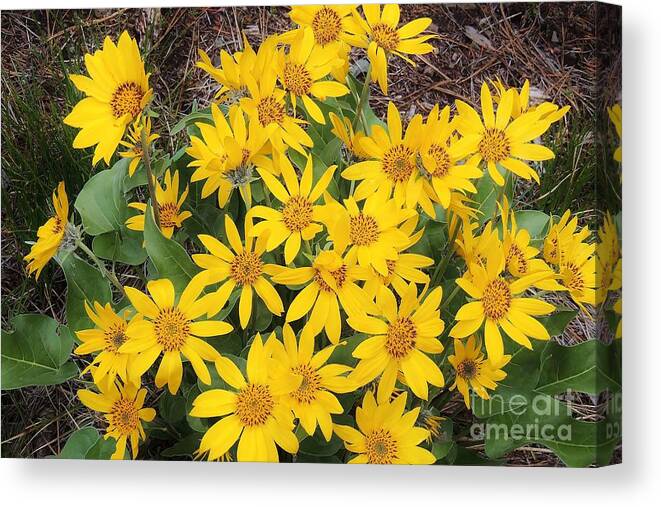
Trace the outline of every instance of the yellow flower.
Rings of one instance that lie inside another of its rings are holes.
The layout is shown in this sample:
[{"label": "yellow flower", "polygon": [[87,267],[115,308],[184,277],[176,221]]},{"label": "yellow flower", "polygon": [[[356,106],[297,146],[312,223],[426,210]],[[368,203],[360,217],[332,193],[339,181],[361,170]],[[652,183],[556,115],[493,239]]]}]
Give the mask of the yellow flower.
[{"label": "yellow flower", "polygon": [[291,409],[287,406],[285,397],[300,386],[303,377],[288,372],[278,376],[274,375],[271,366],[272,360],[262,342],[261,336],[257,334],[252,342],[247,359],[247,378],[243,375],[237,366],[227,358],[220,358],[216,364],[218,372],[231,389],[212,389],[201,394],[194,400],[190,415],[196,417],[220,417],[221,419],[210,427],[203,436],[200,445],[199,452],[206,455],[209,460],[220,459],[238,440],[237,461],[279,462],[276,444],[287,452],[297,454],[299,443],[293,431],[294,427]]},{"label": "yellow flower", "polygon": [[312,311],[303,331],[315,336],[324,328],[331,343],[338,344],[342,325],[340,307],[349,315],[359,314],[373,308],[373,303],[364,291],[355,282],[365,278],[365,270],[347,261],[335,250],[320,252],[315,258],[311,267],[285,268],[272,279],[279,284],[296,285],[306,284],[290,304],[286,316],[286,322],[296,321]]},{"label": "yellow flower", "polygon": [[215,292],[206,296],[208,317],[215,315],[223,308],[235,287],[239,286],[241,291],[239,306],[240,325],[244,330],[247,326],[252,312],[254,290],[272,314],[281,315],[284,309],[280,296],[264,275],[275,275],[280,269],[277,265],[263,263],[262,257],[266,249],[266,237],[259,238],[255,241],[251,236],[252,219],[246,216],[244,228],[245,240],[244,246],[235,224],[230,215],[225,214],[225,233],[233,252],[216,238],[208,235],[198,235],[199,239],[210,253],[192,255],[194,262],[204,270],[205,281],[207,285],[224,282]]},{"label": "yellow flower", "polygon": [[511,355],[504,355],[497,363],[485,358],[481,351],[481,344],[471,335],[465,344],[460,340],[454,340],[454,355],[449,355],[448,360],[455,370],[455,380],[450,390],[458,389],[463,396],[466,407],[471,408],[470,388],[482,399],[488,400],[490,396],[487,389],[493,390],[497,388],[497,383],[505,378],[507,374],[502,369],[511,359]]},{"label": "yellow flower", "polygon": [[211,109],[213,121],[212,125],[200,122],[196,124],[202,134],[202,139],[196,136],[191,137],[191,146],[186,151],[193,159],[188,166],[196,169],[190,178],[192,182],[206,180],[201,192],[204,199],[218,190],[218,203],[221,208],[225,207],[234,189],[238,188],[246,205],[251,206],[252,197],[250,184],[254,177],[254,167],[257,165],[268,168],[272,165],[265,155],[269,152],[268,143],[269,134],[275,130],[275,125],[263,127],[257,122],[250,122],[247,127],[244,114],[240,107],[236,105],[229,107],[229,123],[216,104],[212,104]]},{"label": "yellow flower", "polygon": [[[516,119],[521,115],[531,111],[536,111],[541,113],[540,118],[552,124],[563,118],[569,110],[571,106],[563,106],[562,108],[550,102],[543,102],[534,107],[530,103],[530,82],[526,79],[520,91],[514,88],[510,88],[513,92],[512,113],[512,118]],[[498,78],[493,84],[496,92],[494,96],[494,100],[499,103],[502,97],[509,91]]]},{"label": "yellow flower", "polygon": [[130,378],[128,365],[134,360],[135,354],[120,353],[119,348],[128,340],[128,335],[136,329],[136,325],[143,319],[140,315],[135,315],[127,321],[129,312],[125,311],[120,315],[114,312],[110,304],[102,305],[95,301],[92,308],[85,300],[84,305],[86,313],[95,324],[95,328],[75,332],[81,343],[74,351],[78,355],[97,353],[89,365],[83,370],[82,374],[91,371],[95,384],[100,385],[105,381],[113,383],[118,375],[124,383],[131,381],[139,385],[139,378]]},{"label": "yellow flower", "polygon": [[549,276],[547,272],[535,273],[510,281],[504,278],[505,258],[500,248],[489,253],[485,267],[477,264],[471,264],[468,271],[455,282],[474,300],[463,305],[458,311],[455,318],[458,322],[450,331],[450,336],[457,338],[464,338],[474,333],[484,325],[485,342],[489,359],[497,364],[504,355],[503,341],[499,328],[503,329],[511,339],[527,348],[532,348],[529,337],[548,341],[551,337],[545,327],[532,316],[547,315],[554,310],[553,305],[537,299],[517,296],[533,285]]},{"label": "yellow flower", "polygon": [[402,372],[406,383],[417,397],[428,400],[428,384],[440,387],[444,385],[443,375],[438,366],[427,354],[437,354],[443,352],[443,346],[437,337],[444,331],[444,323],[441,319],[439,307],[442,296],[442,287],[436,287],[424,297],[418,297],[415,284],[411,284],[407,292],[402,298],[398,308],[396,298],[390,291],[382,290],[377,296],[378,316],[349,316],[347,322],[354,330],[370,335],[356,347],[352,355],[360,360],[349,377],[359,385],[363,385],[382,375],[378,385],[377,399],[381,402],[389,399],[395,387],[398,373]]},{"label": "yellow flower", "polygon": [[144,407],[144,401],[147,393],[146,389],[132,383],[122,384],[109,383],[105,386],[98,386],[101,392],[97,393],[85,389],[77,390],[78,397],[84,405],[93,410],[104,413],[108,424],[104,438],[113,438],[116,442],[116,449],[110,459],[123,459],[125,454],[127,441],[130,440],[133,460],[137,457],[139,440],[146,438],[142,425],[142,421],[151,422],[154,418],[156,413],[153,408]]},{"label": "yellow flower", "polygon": [[502,245],[498,237],[498,232],[492,228],[492,222],[486,223],[482,232],[478,235],[473,233],[479,228],[479,224],[475,222],[464,221],[455,241],[458,254],[463,258],[467,266],[474,264],[485,266],[488,254],[495,249],[502,249]]},{"label": "yellow flower", "polygon": [[79,102],[64,120],[64,124],[82,129],[73,141],[73,148],[85,148],[96,145],[93,160],[93,165],[103,158],[107,165],[124,135],[127,125],[140,115],[151,98],[152,91],[148,83],[149,74],[145,73],[144,65],[136,41],[125,31],[120,36],[117,45],[107,36],[104,41],[102,49],[85,56],[85,62],[89,77],[81,75],[69,75],[70,79],[79,90],[85,93],[86,97]]},{"label": "yellow flower", "polygon": [[287,145],[302,154],[306,155],[304,147],[311,148],[314,142],[300,125],[306,122],[289,115],[284,98],[287,92],[276,87],[277,75],[274,68],[265,68],[259,77],[248,76],[247,85],[249,92],[249,96],[240,100],[241,107],[249,117],[251,122],[257,122],[263,128],[273,127],[269,130],[269,140],[274,153],[283,153]]},{"label": "yellow flower", "polygon": [[563,215],[557,223],[553,223],[553,218],[551,218],[552,222],[543,247],[543,255],[545,260],[551,264],[557,266],[563,263],[569,246],[574,240],[583,241],[591,234],[587,227],[578,230],[578,220],[576,216],[572,217],[570,210],[566,210]]},{"label": "yellow flower", "polygon": [[[165,237],[171,238],[175,229],[181,227],[183,222],[193,215],[189,210],[181,211],[181,208],[188,194],[189,190],[188,185],[179,197],[179,174],[177,170],[172,177],[168,168],[164,176],[165,190],[157,180],[156,185],[156,198],[158,202],[161,231]],[[128,229],[139,231],[144,231],[145,219],[145,214],[147,206],[145,203],[132,202],[128,206],[138,210],[142,213],[131,217],[125,222]]]},{"label": "yellow flower", "polygon": [[325,221],[336,250],[343,252],[348,248],[346,255],[347,261],[351,263],[355,261],[363,268],[373,267],[382,276],[388,276],[388,260],[397,261],[398,252],[409,244],[410,239],[400,227],[402,223],[416,214],[414,210],[401,208],[393,199],[388,199],[385,191],[381,190],[366,198],[361,210],[352,196],[345,200],[343,205],[329,199],[325,212],[326,216]]},{"label": "yellow flower", "polygon": [[175,303],[175,288],[169,279],[152,280],[147,283],[147,289],[151,297],[132,287],[124,287],[132,306],[146,318],[131,329],[127,329],[129,338],[119,349],[120,353],[138,354],[131,364],[129,370],[129,376],[142,376],[154,363],[163,354],[155,379],[156,386],[160,388],[167,383],[170,393],[176,394],[181,383],[183,372],[181,354],[188,359],[197,377],[207,385],[211,382],[210,374],[204,361],[213,361],[220,357],[219,352],[208,343],[198,337],[214,337],[227,334],[233,329],[230,324],[220,321],[197,321],[199,317],[208,311],[208,304],[199,297],[204,287],[203,278],[198,276],[192,279]]},{"label": "yellow flower", "polygon": [[402,124],[399,112],[393,102],[389,102],[387,119],[388,135],[381,126],[376,125],[372,127],[370,136],[361,139],[361,147],[368,155],[369,160],[365,160],[351,165],[342,172],[342,177],[349,180],[363,180],[357,187],[354,194],[355,200],[361,200],[372,194],[378,189],[384,189],[389,195],[393,194],[395,200],[400,206],[405,204],[408,208],[415,209],[422,191],[423,181],[420,177],[417,167],[417,151],[422,133],[422,118],[419,114],[413,117],[402,138]]},{"label": "yellow flower", "polygon": [[[450,109],[447,105],[441,111],[436,104],[429,115],[423,127],[419,151],[423,174],[430,183],[433,191],[429,193],[429,197],[438,202],[445,208],[449,208],[451,200],[451,193],[456,190],[476,193],[477,190],[471,180],[482,176],[482,171],[474,165],[458,163],[468,154],[456,150],[457,143],[452,136],[454,128],[450,118]],[[431,217],[436,216],[432,209]]]},{"label": "yellow flower", "polygon": [[244,49],[231,55],[225,50],[220,51],[221,67],[215,67],[205,51],[198,49],[199,60],[195,65],[206,72],[222,86],[215,95],[216,99],[227,103],[234,104],[247,95],[247,84],[248,76],[259,75],[261,68],[266,65],[265,56],[268,50],[272,48],[273,38],[268,39],[263,43],[264,50],[259,50],[259,58],[245,37],[242,33]]},{"label": "yellow flower", "polygon": [[457,130],[463,137],[457,144],[457,148],[460,152],[474,154],[469,163],[478,164],[484,160],[491,177],[498,185],[504,186],[505,180],[499,169],[499,166],[527,180],[533,179],[539,183],[539,175],[524,161],[542,161],[554,158],[554,153],[547,147],[530,142],[544,133],[550,126],[549,122],[541,118],[542,113],[536,110],[521,115],[512,121],[512,106],[515,90],[508,90],[502,97],[494,113],[493,98],[486,82],[481,87],[481,100],[482,118],[471,106],[460,100],[455,101],[459,115],[456,121]]},{"label": "yellow flower", "polygon": [[433,47],[426,41],[435,37],[434,35],[419,36],[431,23],[431,18],[418,18],[398,28],[400,17],[400,7],[396,4],[388,4],[383,6],[383,12],[379,4],[363,4],[362,7],[365,19],[356,14],[355,18],[361,30],[360,37],[354,42],[356,46],[366,48],[371,67],[371,79],[378,82],[382,92],[387,95],[388,91],[387,68],[389,55],[397,55],[415,67],[414,62],[404,55],[406,54],[417,55],[433,52]]},{"label": "yellow flower", "polygon": [[615,127],[617,135],[620,141],[620,145],[616,149],[613,156],[614,160],[621,163],[622,161],[622,147],[621,143],[622,135],[622,109],[620,104],[615,104],[612,108],[608,108],[608,114],[611,121]]},{"label": "yellow flower", "polygon": [[336,137],[342,141],[353,157],[364,160],[370,156],[360,147],[361,140],[366,137],[362,131],[355,131],[350,120],[344,116],[341,120],[335,113],[330,112],[329,117],[333,126],[332,132]]},{"label": "yellow flower", "polygon": [[621,288],[621,272],[622,268],[621,257],[621,250],[619,237],[615,223],[611,214],[608,211],[604,218],[604,222],[598,231],[598,240],[596,248],[597,260],[597,298],[596,303],[600,304],[606,301],[609,291],[615,291]]},{"label": "yellow flower", "polygon": [[367,392],[361,407],[356,408],[356,421],[358,429],[349,426],[334,424],[335,433],[344,441],[346,449],[357,455],[348,462],[352,464],[432,464],[437,460],[430,451],[418,446],[429,437],[429,430],[415,426],[420,410],[419,406],[405,413],[407,393],[403,393],[392,402],[387,401],[377,404],[372,392]]},{"label": "yellow flower", "polygon": [[27,269],[29,274],[36,273],[37,280],[41,272],[45,266],[57,253],[63,241],[67,227],[69,226],[68,215],[69,208],[68,199],[63,181],[58,184],[57,190],[53,192],[52,198],[54,207],[54,216],[48,219],[46,223],[40,227],[37,232],[37,241],[31,248],[30,252],[23,259],[28,262]]},{"label": "yellow flower", "polygon": [[585,311],[584,303],[592,305],[596,305],[597,292],[595,288],[597,284],[597,262],[595,254],[595,244],[588,244],[581,241],[579,236],[574,236],[572,240],[567,247],[563,256],[563,260],[559,263],[559,272],[560,276],[559,283],[567,289],[572,299],[577,303],[579,307]]},{"label": "yellow flower", "polygon": [[388,274],[383,276],[371,268],[371,275],[367,278],[363,288],[372,300],[381,289],[390,290],[390,286],[402,298],[408,289],[408,283],[412,282],[422,284],[429,284],[429,277],[419,269],[433,265],[433,259],[419,254],[406,252],[411,246],[415,245],[424,234],[425,229],[421,228],[418,232],[414,232],[418,222],[417,215],[405,221],[399,229],[410,238],[406,245],[402,245],[398,251],[397,260],[387,260]]},{"label": "yellow flower", "polygon": [[285,186],[269,172],[258,168],[259,173],[269,190],[283,204],[280,210],[264,206],[256,206],[250,210],[249,216],[265,219],[253,227],[250,233],[253,237],[267,235],[266,251],[271,251],[286,241],[284,251],[286,264],[290,264],[299,252],[302,240],[307,241],[312,240],[323,228],[319,222],[320,206],[314,204],[325,191],[333,176],[336,166],[329,167],[324,173],[313,188],[313,163],[311,155],[307,157],[307,162],[300,181],[293,166],[287,157],[283,155],[275,159],[279,161],[280,170],[285,182]]},{"label": "yellow flower", "polygon": [[[356,26],[353,16],[356,6],[352,5],[303,5],[299,6],[292,6],[289,15],[292,21],[303,27],[311,28],[316,46],[327,49],[330,47],[347,46],[351,41],[355,40]],[[295,34],[300,36],[300,32]]]},{"label": "yellow flower", "polygon": [[277,54],[276,65],[279,79],[285,90],[289,92],[292,106],[295,110],[298,99],[302,100],[304,106],[309,115],[318,123],[322,124],[326,123],[323,113],[319,107],[311,97],[324,101],[328,97],[340,97],[349,93],[349,89],[345,85],[335,81],[323,79],[336,68],[342,65],[342,61],[337,56],[337,51],[315,47],[314,36],[311,28],[307,28],[300,31],[299,36],[292,42],[288,54],[282,50]]},{"label": "yellow flower", "polygon": [[553,273],[550,267],[544,260],[537,258],[541,250],[530,245],[531,238],[527,230],[518,228],[514,211],[510,209],[508,199],[504,196],[502,205],[498,203],[501,210],[501,216],[503,241],[502,242],[507,271],[514,277],[519,278],[533,273],[546,272],[551,276],[536,283],[535,287],[549,291],[561,291],[565,289],[552,277]]},{"label": "yellow flower", "polygon": [[284,324],[283,331],[284,345],[272,335],[264,346],[272,353],[274,371],[284,373],[288,372],[303,377],[299,387],[288,395],[287,402],[308,435],[313,435],[318,424],[327,442],[331,439],[333,431],[332,414],[342,414],[344,410],[334,394],[352,392],[356,388],[344,375],[352,369],[348,366],[337,364],[326,364],[336,346],[329,346],[315,353],[314,348],[314,336],[309,333],[302,332],[298,345],[294,332],[289,324]]},{"label": "yellow flower", "polygon": [[[334,52],[341,61],[342,65],[333,69],[332,74],[337,81],[344,82],[349,69],[349,54],[351,47],[356,41],[356,33],[360,32],[353,15],[356,5],[303,5],[291,7],[290,18],[302,28],[310,28],[313,34],[315,47]],[[301,36],[299,30],[293,30],[281,36],[282,41],[287,42]]]},{"label": "yellow flower", "polygon": [[143,150],[141,138],[143,129],[145,129],[147,144],[150,145],[161,136],[155,133],[151,134],[151,119],[140,116],[135,121],[127,133],[128,141],[120,140],[120,144],[128,150],[118,153],[121,157],[130,159],[128,173],[130,177],[134,174],[143,156]]}]

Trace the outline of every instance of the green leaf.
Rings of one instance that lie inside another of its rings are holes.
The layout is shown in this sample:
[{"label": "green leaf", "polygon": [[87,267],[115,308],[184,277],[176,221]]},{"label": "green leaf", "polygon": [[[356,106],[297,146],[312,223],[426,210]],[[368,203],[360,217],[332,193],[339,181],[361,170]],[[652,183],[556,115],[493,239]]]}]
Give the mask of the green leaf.
[{"label": "green leaf", "polygon": [[174,396],[168,393],[164,393],[159,400],[159,405],[158,414],[166,421],[173,424],[183,419],[186,414],[186,401],[183,396]]},{"label": "green leaf", "polygon": [[120,229],[128,217],[128,207],[123,194],[123,180],[127,170],[127,158],[118,162],[110,169],[101,171],[88,180],[78,195],[74,204],[81,216],[84,228],[86,233],[93,236]]},{"label": "green leaf", "polygon": [[612,432],[607,421],[597,423],[580,421],[573,418],[569,406],[545,394],[535,393],[528,396],[525,404],[515,411],[493,416],[486,421],[483,430],[486,455],[492,458],[499,458],[519,447],[532,443],[540,444],[552,450],[568,467],[584,467],[605,459],[604,455],[609,456],[620,439],[620,435]]},{"label": "green leaf", "polygon": [[74,342],[72,334],[66,326],[60,325],[53,319],[47,316],[35,314],[23,314],[15,317],[11,323],[14,331],[8,332],[3,330],[1,342],[1,386],[3,390],[15,389],[28,386],[39,385],[50,385],[59,384],[77,375],[79,370],[70,359],[71,352]]},{"label": "green leaf", "polygon": [[98,270],[71,252],[61,257],[55,257],[64,271],[67,284],[66,311],[68,328],[72,331],[77,331],[83,329],[93,328],[94,324],[88,316],[84,308],[84,301],[92,302],[97,301],[102,304],[111,302],[112,294],[109,283]]},{"label": "green leaf", "polygon": [[300,443],[299,450],[298,451],[307,455],[320,457],[331,456],[337,453],[342,448],[343,444],[342,440],[337,437],[334,433],[328,443],[318,427],[314,434],[315,435],[305,437]]},{"label": "green leaf", "polygon": [[477,209],[480,213],[479,218],[482,224],[496,216],[499,212],[497,204],[502,195],[506,195],[511,203],[513,190],[513,179],[510,175],[509,171],[499,168],[505,179],[505,183],[504,187],[498,186],[491,178],[486,169],[483,175],[476,184],[477,192],[472,199],[478,203]]},{"label": "green leaf", "polygon": [[543,350],[549,342],[533,342],[533,351],[517,345],[512,345],[511,340],[505,341],[506,353],[512,356],[511,361],[502,369],[507,373],[507,377],[498,383],[498,388],[493,391],[489,400],[484,400],[476,396],[472,397],[472,409],[475,416],[479,418],[484,418],[518,409],[527,403],[526,394],[531,393],[536,386],[541,372],[540,358]]},{"label": "green leaf", "polygon": [[563,346],[555,342],[549,343],[542,355],[542,371],[536,389],[539,392],[551,395],[558,394],[571,390],[585,393],[595,396],[608,389],[612,392],[617,391],[622,388],[616,373],[618,369],[614,363],[618,360],[613,344],[607,345],[598,340],[590,340],[573,346]]},{"label": "green leaf", "polygon": [[127,229],[126,227],[122,227],[122,229],[105,233],[95,237],[92,243],[92,248],[95,254],[100,258],[135,266],[143,264],[147,257],[147,253],[143,246],[143,236],[140,232]]},{"label": "green leaf", "polygon": [[167,238],[163,235],[154,222],[151,207],[147,206],[145,217],[145,222],[144,241],[148,256],[152,261],[158,272],[159,277],[170,279],[174,285],[176,290],[181,293],[192,278],[199,270],[198,268],[192,261],[185,249],[175,241]]},{"label": "green leaf", "polygon": [[574,318],[578,314],[577,310],[566,309],[561,309],[551,315],[537,318],[540,322],[547,330],[551,336],[558,336],[562,335],[566,327]]},{"label": "green leaf", "polygon": [[102,438],[94,427],[87,427],[78,430],[71,434],[61,452],[55,457],[59,459],[109,459],[114,452],[116,447],[115,440]]},{"label": "green leaf", "polygon": [[202,435],[198,433],[191,433],[180,440],[172,446],[163,450],[160,455],[167,458],[176,457],[192,457],[199,447]]},{"label": "green leaf", "polygon": [[526,229],[530,234],[531,239],[534,241],[543,239],[546,234],[546,230],[549,223],[550,217],[546,214],[540,211],[534,210],[515,211],[515,217],[517,225],[519,229]]},{"label": "green leaf", "polygon": [[444,419],[440,424],[439,433],[438,437],[433,440],[431,452],[438,460],[441,459],[446,458],[456,444],[453,439],[453,421],[450,419]]}]

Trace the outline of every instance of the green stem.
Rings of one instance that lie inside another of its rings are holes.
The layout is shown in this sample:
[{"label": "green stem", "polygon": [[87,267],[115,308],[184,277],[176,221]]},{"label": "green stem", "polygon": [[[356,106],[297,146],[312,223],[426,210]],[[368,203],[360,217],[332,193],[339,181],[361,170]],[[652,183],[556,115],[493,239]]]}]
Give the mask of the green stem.
[{"label": "green stem", "polygon": [[312,257],[313,256],[312,249],[311,245],[309,240],[303,240],[303,245],[304,251]]},{"label": "green stem", "polygon": [[151,208],[152,208],[156,224],[160,230],[161,228],[160,213],[160,207],[156,197],[155,186],[155,178],[151,168],[150,148],[149,145],[146,128],[142,128],[141,133],[141,141],[143,162],[146,170],[148,187],[152,204]]},{"label": "green stem", "polygon": [[363,111],[365,103],[369,103],[369,89],[371,81],[371,64],[367,70],[366,75],[356,109],[356,114],[352,126],[355,132],[359,121],[362,122],[364,131],[366,135],[370,135],[369,134],[367,126],[367,122]]},{"label": "green stem", "polygon": [[94,262],[101,273],[105,277],[117,288],[124,297],[126,297],[126,294],[124,288],[115,275],[107,269],[101,260],[94,254],[92,250],[87,247],[80,239],[77,243],[77,247],[84,252]]},{"label": "green stem", "polygon": [[453,254],[453,246],[457,236],[459,228],[459,224],[457,224],[448,243],[448,249],[444,256],[441,260],[437,265],[435,270],[431,278],[430,285],[432,287],[434,287],[436,283],[438,278],[443,275],[451,258]]},{"label": "green stem", "polygon": [[264,181],[262,179],[262,185],[266,203],[269,208],[273,207],[272,206],[272,203],[269,189],[268,188]]}]

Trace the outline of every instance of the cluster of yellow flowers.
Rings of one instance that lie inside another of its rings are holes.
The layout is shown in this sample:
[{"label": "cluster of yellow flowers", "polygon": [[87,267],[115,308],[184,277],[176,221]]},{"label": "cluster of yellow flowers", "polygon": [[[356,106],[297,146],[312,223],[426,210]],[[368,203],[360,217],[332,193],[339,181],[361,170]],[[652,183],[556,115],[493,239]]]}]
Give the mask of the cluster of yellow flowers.
[{"label": "cluster of yellow flowers", "polygon": [[[463,259],[465,270],[455,283],[467,296],[449,332],[454,353],[447,357],[455,380],[449,389],[458,389],[470,407],[470,391],[485,399],[505,376],[506,356],[501,330],[516,343],[531,349],[531,339],[549,340],[549,333],[537,318],[555,310],[541,295],[550,291],[567,292],[580,308],[605,301],[605,290],[615,290],[621,277],[617,232],[609,214],[598,249],[570,211],[548,225],[542,248],[536,248],[527,229],[519,227],[504,191],[510,174],[539,183],[537,163],[555,157],[551,150],[535,141],[569,110],[549,103],[530,105],[528,81],[521,89],[507,88],[499,81],[481,84],[480,112],[458,99],[454,116],[449,106],[435,106],[425,118],[417,113],[406,125],[393,102],[388,103],[386,127],[368,124],[363,111],[370,79],[387,94],[388,59],[431,52],[433,35],[421,35],[432,21],[423,17],[401,25],[398,5],[296,6],[289,12],[296,29],[267,38],[255,52],[244,38],[244,49],[232,55],[221,50],[219,67],[202,51],[197,65],[221,84],[207,121],[199,121],[189,147],[191,182],[202,182],[202,198],[217,194],[219,208],[224,208],[237,188],[247,211],[240,220],[224,215],[224,237],[198,236],[206,251],[191,257],[200,270],[179,295],[169,278],[148,281],[145,291],[123,287],[131,308],[116,312],[109,303],[91,302],[84,307],[96,328],[79,331],[76,353],[95,355],[84,373],[90,373],[99,392],[82,390],[79,397],[86,406],[106,414],[109,436],[117,440],[116,458],[123,458],[128,439],[135,458],[143,432],[142,421],[152,421],[156,411],[145,407],[144,375],[158,361],[154,385],[179,393],[186,361],[202,384],[212,384],[211,363],[226,386],[202,392],[194,401],[190,416],[217,420],[202,437],[198,453],[212,460],[225,458],[238,440],[233,456],[240,461],[278,461],[277,446],[294,455],[299,449],[296,421],[309,436],[319,428],[327,442],[334,433],[343,440],[353,463],[433,463],[437,458],[421,444],[437,431],[438,417],[422,417],[423,403],[407,411],[407,389],[414,399],[429,401],[446,383],[442,369],[444,321],[440,312],[459,291],[443,301],[441,282],[447,263],[410,251],[426,233],[421,221],[446,215],[449,251]],[[136,42],[125,32],[116,45],[107,37],[102,49],[84,59],[90,76],[70,76],[85,97],[66,118],[64,123],[81,129],[74,142],[76,148],[95,146],[94,160],[108,163],[120,144],[127,150],[118,154],[131,159],[129,174],[145,165],[156,220],[167,239],[192,215],[184,207],[189,188],[179,193],[179,172],[165,172],[164,189],[149,171],[149,148],[156,138],[145,110],[152,94]],[[232,324],[215,318],[239,290],[239,327],[250,330],[254,292],[281,323],[264,341],[258,333],[249,346],[245,366],[222,354],[207,340],[234,332]],[[63,185],[54,199],[57,215],[39,230],[39,240],[28,257],[30,271],[39,271],[57,251],[68,223],[68,205]],[[351,94],[347,78],[352,48],[365,48],[370,67],[352,119],[324,103]],[[303,110],[311,123],[332,125],[332,131],[345,147],[335,166],[325,167],[312,151],[315,146],[303,119],[295,115]],[[483,225],[471,199],[485,169],[500,193],[500,214]],[[358,391],[374,382],[355,411],[355,426],[335,423],[332,417],[348,412],[335,395]],[[350,329],[365,336],[352,352],[356,367],[333,363],[332,355]],[[144,230],[147,203],[130,203],[139,213],[126,221],[129,229]],[[338,175],[351,184],[346,197],[330,190]],[[262,184],[264,197],[255,206],[251,188]],[[608,275],[608,280],[597,280],[597,258]],[[299,153],[305,164],[292,164],[292,153]]]}]

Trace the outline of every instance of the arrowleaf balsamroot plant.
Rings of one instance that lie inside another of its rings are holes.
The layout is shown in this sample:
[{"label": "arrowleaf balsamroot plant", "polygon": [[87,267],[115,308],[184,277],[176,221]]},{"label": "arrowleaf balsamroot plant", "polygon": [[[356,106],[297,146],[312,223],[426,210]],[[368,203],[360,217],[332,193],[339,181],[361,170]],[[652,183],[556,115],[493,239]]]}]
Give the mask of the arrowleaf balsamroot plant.
[{"label": "arrowleaf balsamroot plant", "polygon": [[[78,392],[81,402],[107,419],[105,438],[115,444],[111,458],[137,458],[152,439],[168,440],[182,455],[211,460],[430,464],[454,462],[459,421],[453,421],[448,402],[453,398],[484,418],[491,395],[516,395],[545,362],[532,363],[573,318],[591,321],[599,307],[621,314],[621,302],[609,296],[621,288],[621,254],[617,219],[608,214],[598,232],[582,226],[569,209],[554,217],[532,209],[518,210],[512,183],[519,179],[536,186],[554,152],[544,136],[555,122],[572,122],[572,110],[552,103],[531,104],[529,81],[511,87],[497,79],[482,83],[477,104],[456,100],[409,118],[388,101],[386,118],[377,118],[370,106],[370,84],[387,96],[389,64],[397,57],[414,66],[418,56],[433,52],[436,35],[428,32],[430,18],[401,22],[399,5],[292,6],[293,30],[270,36],[254,49],[244,37],[242,52],[220,52],[219,66],[202,50],[197,65],[220,85],[212,103],[182,120],[188,134],[187,144],[171,154],[158,144],[168,125],[153,109],[149,76],[136,39],[124,31],[115,42],[109,34],[98,51],[84,56],[87,74],[68,76],[84,96],[63,121],[78,130],[73,147],[94,149],[93,163],[97,171],[71,209],[63,183],[53,195],[54,211],[26,256],[27,270],[37,276],[52,257],[64,268],[68,280],[67,325],[78,343],[73,352],[88,364],[79,375],[90,385]],[[608,111],[620,135],[622,110],[617,106]],[[569,464],[583,463],[586,456],[566,452],[560,456]],[[361,74],[350,61],[362,58],[369,69]],[[117,278],[117,263],[136,276]],[[178,419],[171,415],[173,405],[182,408]],[[583,421],[580,431],[597,431]],[[487,441],[487,455],[498,457]]]}]

